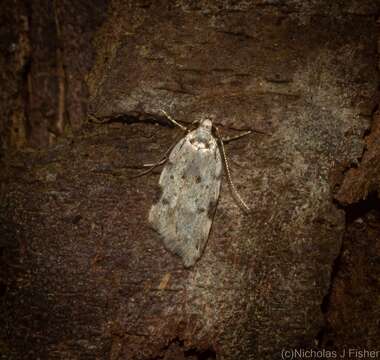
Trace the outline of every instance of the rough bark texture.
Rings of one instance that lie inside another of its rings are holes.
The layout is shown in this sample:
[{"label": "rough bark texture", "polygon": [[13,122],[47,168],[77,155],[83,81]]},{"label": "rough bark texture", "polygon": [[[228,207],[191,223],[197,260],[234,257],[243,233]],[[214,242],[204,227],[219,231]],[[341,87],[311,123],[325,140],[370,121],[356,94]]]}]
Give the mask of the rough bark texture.
[{"label": "rough bark texture", "polygon": [[[340,205],[353,204],[378,190],[380,161],[378,116],[375,110],[378,84],[376,20],[380,5],[378,1],[291,1],[261,0],[246,2],[129,1],[114,1],[108,4],[107,16],[91,47],[89,39],[93,37],[106,4],[100,1],[31,2],[29,7],[7,5],[5,16],[26,19],[15,23],[16,42],[24,44],[16,53],[19,61],[12,64],[1,57],[10,87],[2,90],[1,127],[3,150],[13,146],[54,144],[47,149],[6,155],[2,158],[0,223],[2,258],[2,308],[1,351],[9,359],[277,359],[283,349],[329,346],[340,350],[355,336],[346,329],[361,317],[346,315],[366,307],[357,307],[347,291],[352,279],[358,284],[372,272],[378,273],[378,202],[359,215],[350,206],[345,214]],[[156,196],[159,170],[133,180],[141,164],[158,159],[182,133],[164,121],[160,108],[188,124],[209,115],[226,135],[237,134],[239,130],[254,129],[263,131],[227,145],[235,185],[254,210],[246,217],[236,206],[224,182],[209,241],[202,259],[190,270],[184,269],[179,259],[166,252],[155,233],[147,226],[147,213]],[[90,115],[105,124],[85,124],[87,93],[83,80],[97,55],[88,79]],[[375,321],[368,325],[368,339],[357,344],[379,346]],[[380,296],[377,282],[368,291],[357,285],[364,304],[369,295]],[[375,259],[371,268],[364,263],[368,255]],[[348,277],[338,275],[341,268],[352,274]],[[353,265],[356,259],[362,259],[360,271]],[[11,137],[17,126],[22,135]],[[0,45],[8,49],[8,39]]]},{"label": "rough bark texture", "polygon": [[0,31],[1,35],[0,40],[0,64],[1,70],[0,107],[0,139],[1,153],[11,146],[17,148],[21,147],[25,144],[27,128],[26,109],[26,103],[25,101],[27,89],[26,84],[26,72],[28,71],[30,54],[29,31],[29,25],[26,6],[22,2],[13,1],[3,2],[0,14]]},{"label": "rough bark texture", "polygon": [[3,86],[0,92],[0,115],[2,120],[0,124],[0,144],[3,151],[10,148],[27,146],[36,147],[44,147],[55,142],[56,137],[77,129],[86,121],[88,91],[84,79],[92,65],[94,56],[91,40],[106,11],[106,0],[83,0],[79,1],[65,0],[61,1],[41,0],[26,1],[20,0],[7,0],[2,2],[0,13],[2,18],[1,41],[2,52],[0,56]]},{"label": "rough bark texture", "polygon": [[341,204],[348,205],[356,203],[366,199],[370,195],[375,193],[380,194],[380,114],[377,110],[373,115],[373,122],[369,133],[365,138],[365,149],[361,158],[359,161],[357,166],[349,168],[345,174],[343,182],[336,195],[336,198]]},{"label": "rough bark texture", "polygon": [[321,337],[323,345],[330,349],[336,349],[340,352],[344,349],[375,350],[379,349],[380,329],[379,325],[380,307],[380,224],[380,201],[372,195],[368,200],[360,202],[349,208],[347,212],[347,227],[341,253],[335,264],[334,279],[329,297],[325,301],[323,308],[326,314],[326,326]]}]

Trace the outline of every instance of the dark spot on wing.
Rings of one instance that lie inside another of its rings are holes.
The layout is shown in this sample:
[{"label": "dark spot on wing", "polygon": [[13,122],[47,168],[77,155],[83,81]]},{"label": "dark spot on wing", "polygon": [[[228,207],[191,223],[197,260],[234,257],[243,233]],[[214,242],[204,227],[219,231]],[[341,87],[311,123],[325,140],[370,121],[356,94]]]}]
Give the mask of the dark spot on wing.
[{"label": "dark spot on wing", "polygon": [[164,205],[168,205],[169,204],[169,200],[167,198],[163,198],[162,200],[162,204]]},{"label": "dark spot on wing", "polygon": [[212,220],[214,216],[217,204],[217,199],[216,201],[212,201],[209,206],[207,214],[209,219],[211,219]]},{"label": "dark spot on wing", "polygon": [[163,192],[161,187],[158,187],[158,189],[154,196],[153,200],[153,204],[159,203],[157,202],[159,201],[161,197]]},{"label": "dark spot on wing", "polygon": [[199,251],[199,243],[197,243],[196,246],[196,250]]},{"label": "dark spot on wing", "polygon": [[202,179],[201,176],[196,176],[195,181],[196,179],[196,183],[201,183]]}]

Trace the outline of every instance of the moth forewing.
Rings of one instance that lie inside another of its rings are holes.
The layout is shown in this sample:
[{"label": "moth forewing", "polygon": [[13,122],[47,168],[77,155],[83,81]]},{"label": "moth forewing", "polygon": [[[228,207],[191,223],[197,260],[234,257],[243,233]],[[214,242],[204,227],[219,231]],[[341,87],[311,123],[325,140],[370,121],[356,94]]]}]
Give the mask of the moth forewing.
[{"label": "moth forewing", "polygon": [[212,122],[207,119],[200,122],[199,127],[189,133],[175,145],[161,174],[159,184],[161,191],[161,195],[157,203],[152,206],[149,216],[149,221],[161,237],[166,248],[181,257],[185,267],[191,267],[201,256],[208,239],[220,191],[222,168],[222,160],[218,144],[212,133]]}]

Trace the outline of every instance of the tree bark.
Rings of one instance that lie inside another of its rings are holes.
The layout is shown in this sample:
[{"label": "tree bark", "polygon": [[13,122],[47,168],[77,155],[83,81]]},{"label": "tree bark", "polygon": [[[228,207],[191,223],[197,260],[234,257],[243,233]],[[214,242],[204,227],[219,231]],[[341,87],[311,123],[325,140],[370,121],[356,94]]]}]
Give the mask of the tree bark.
[{"label": "tree bark", "polygon": [[[333,305],[330,312],[323,306],[340,301],[336,291],[343,283],[333,286],[335,260],[341,259],[342,239],[347,237],[345,207],[377,190],[380,164],[376,119],[378,72],[376,18],[380,4],[376,1],[345,1],[257,0],[252,2],[112,1],[107,6],[101,1],[65,2],[32,1],[29,9],[19,6],[31,24],[26,52],[31,58],[25,75],[20,74],[28,61],[9,71],[19,75],[19,87],[28,89],[16,104],[26,104],[19,113],[27,131],[15,141],[9,135],[11,126],[3,120],[2,135],[4,150],[0,210],[3,256],[4,302],[2,317],[7,324],[1,331],[4,351],[10,359],[213,359],[278,359],[282,350],[341,348],[345,342],[330,343],[325,324],[340,328]],[[140,178],[134,178],[144,163],[157,161],[183,133],[169,124],[161,110],[187,125],[210,116],[225,136],[239,134],[241,130],[256,130],[252,134],[226,146],[235,185],[253,210],[249,215],[242,213],[229,192],[225,175],[209,240],[202,258],[191,269],[185,269],[179,258],[167,252],[148,224],[148,212],[158,192],[159,168]],[[36,148],[51,145],[43,150],[22,151],[14,154],[7,150],[20,143]]]}]

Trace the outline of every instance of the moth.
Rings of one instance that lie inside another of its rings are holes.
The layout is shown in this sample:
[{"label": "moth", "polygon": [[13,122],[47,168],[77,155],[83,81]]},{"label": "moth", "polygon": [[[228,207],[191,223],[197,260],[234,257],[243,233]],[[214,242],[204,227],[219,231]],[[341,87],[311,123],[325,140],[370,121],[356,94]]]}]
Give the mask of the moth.
[{"label": "moth", "polygon": [[[149,221],[153,228],[160,236],[166,249],[171,252],[181,257],[184,267],[192,267],[202,255],[208,239],[220,193],[223,165],[224,161],[229,183],[233,194],[247,212],[249,208],[237,192],[232,182],[224,148],[218,129],[214,127],[210,119],[202,119],[195,130],[189,131],[164,112],[168,119],[188,132],[172,149],[168,158],[163,158],[166,162],[159,179],[159,184],[161,192],[158,201],[151,208],[149,214]],[[217,134],[217,139],[213,135],[213,129]]]}]

